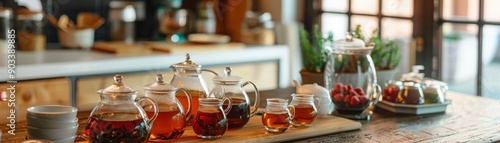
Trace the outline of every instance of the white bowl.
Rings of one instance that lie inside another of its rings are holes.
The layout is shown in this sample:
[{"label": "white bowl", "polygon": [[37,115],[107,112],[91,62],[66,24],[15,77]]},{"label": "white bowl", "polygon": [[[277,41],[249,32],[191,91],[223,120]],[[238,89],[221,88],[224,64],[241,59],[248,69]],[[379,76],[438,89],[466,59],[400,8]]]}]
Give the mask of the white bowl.
[{"label": "white bowl", "polygon": [[93,46],[94,42],[94,36],[95,30],[91,28],[86,28],[88,29],[69,29],[65,32],[60,30],[58,30],[58,34],[60,45],[65,48],[74,48],[89,49]]},{"label": "white bowl", "polygon": [[45,119],[63,121],[61,120],[68,121],[73,121],[76,117],[77,112],[77,108],[71,106],[59,105],[42,105],[40,106],[34,106],[30,107],[27,109],[28,115],[33,116],[39,118]]},{"label": "white bowl", "polygon": [[66,139],[68,138],[76,135],[78,129],[78,125],[75,126],[67,128],[49,129],[38,128],[29,126],[27,126],[28,135],[30,139],[36,139],[55,140],[59,140]]},{"label": "white bowl", "polygon": [[27,115],[27,120],[28,126],[39,128],[48,129],[66,128],[75,126],[78,124],[78,120],[76,117],[75,119],[71,121],[61,120],[52,120],[40,118],[33,116]]}]

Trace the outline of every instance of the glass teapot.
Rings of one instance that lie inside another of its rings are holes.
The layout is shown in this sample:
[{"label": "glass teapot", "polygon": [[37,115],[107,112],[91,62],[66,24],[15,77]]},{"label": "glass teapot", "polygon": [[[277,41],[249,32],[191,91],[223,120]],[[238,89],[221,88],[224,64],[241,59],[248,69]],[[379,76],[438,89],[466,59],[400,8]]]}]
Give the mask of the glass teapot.
[{"label": "glass teapot", "polygon": [[[238,128],[244,126],[249,120],[249,118],[255,115],[260,103],[259,91],[254,83],[250,81],[243,82],[242,78],[237,76],[231,76],[231,67],[226,67],[224,71],[226,75],[214,77],[213,80],[215,86],[211,93],[215,97],[223,99],[224,97],[232,99],[233,106],[227,116],[229,123],[229,128]],[[254,101],[255,101],[253,106],[251,106],[250,99],[248,95],[242,88],[247,85],[250,84],[253,86],[255,94]],[[228,104],[223,104],[225,108]]]},{"label": "glass teapot", "polygon": [[374,47],[366,47],[364,41],[354,38],[352,33],[348,33],[345,39],[338,40],[334,42],[333,47],[330,47],[331,53],[326,64],[324,77],[325,81],[325,87],[330,91],[335,108],[334,114],[353,119],[370,119],[370,112],[366,110],[369,106],[374,105],[381,100],[381,88],[377,83],[375,67],[370,54],[373,48]]},{"label": "glass teapot", "polygon": [[[187,91],[181,88],[179,89],[171,85],[164,82],[162,74],[157,74],[156,78],[157,80],[156,82],[143,86],[145,93],[145,97],[151,98],[153,100],[158,104],[159,109],[158,118],[154,122],[149,140],[149,141],[158,142],[173,140],[177,139],[184,133],[186,125],[186,121],[190,115],[192,101],[191,96]],[[175,96],[182,91],[187,96],[188,104],[186,112],[181,104]],[[146,113],[150,115],[154,114],[150,108],[146,108]]]},{"label": "glass teapot", "polygon": [[[186,61],[171,65],[170,68],[174,71],[174,75],[170,83],[171,84],[176,87],[186,89],[187,91],[192,97],[191,111],[190,114],[194,115],[198,109],[199,103],[197,98],[204,97],[208,97],[209,93],[209,90],[206,83],[201,75],[202,71],[210,72],[217,76],[218,74],[213,71],[201,68],[201,66],[195,63],[190,60],[190,55],[186,53]],[[188,96],[182,93],[176,97],[181,103],[184,107],[188,107]],[[192,122],[188,121],[188,123],[189,124]],[[189,119],[193,119],[190,116]]]},{"label": "glass teapot", "polygon": [[[101,101],[92,111],[86,125],[85,130],[89,142],[142,142],[146,142],[150,135],[151,127],[158,114],[158,106],[154,101],[146,97],[137,98],[137,92],[124,84],[121,75],[116,75],[114,78],[115,82],[110,86],[104,89],[97,91],[101,98]],[[140,106],[144,101],[148,101],[152,107],[152,116],[148,117],[144,109]]]}]

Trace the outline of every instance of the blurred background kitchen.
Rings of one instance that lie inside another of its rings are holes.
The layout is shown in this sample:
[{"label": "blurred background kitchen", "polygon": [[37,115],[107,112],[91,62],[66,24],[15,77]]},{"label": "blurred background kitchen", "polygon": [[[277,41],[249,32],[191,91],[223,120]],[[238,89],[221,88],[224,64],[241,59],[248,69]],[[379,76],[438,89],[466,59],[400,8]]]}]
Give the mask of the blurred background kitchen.
[{"label": "blurred background kitchen", "polygon": [[[68,89],[62,93],[68,93],[73,96],[61,100],[61,103],[76,105],[83,104],[93,106],[98,99],[95,91],[110,84],[113,73],[129,73],[132,81],[140,81],[135,85],[139,90],[143,84],[153,79],[144,76],[166,71],[171,64],[184,61],[184,53],[189,52],[199,53],[192,60],[220,72],[225,65],[240,67],[240,75],[257,83],[264,90],[292,86],[292,79],[301,79],[299,72],[303,67],[301,41],[299,34],[301,28],[311,32],[316,24],[324,35],[332,31],[335,40],[344,38],[345,32],[354,30],[360,24],[365,35],[377,36],[395,42],[401,56],[398,66],[391,68],[397,73],[391,77],[396,80],[401,74],[410,72],[413,65],[424,65],[424,76],[448,82],[449,90],[500,99],[500,76],[496,76],[500,71],[500,10],[495,7],[500,5],[500,1],[490,0],[309,0],[121,0],[1,0],[3,8],[0,15],[4,28],[10,26],[17,29],[17,34],[29,33],[29,36],[18,36],[18,70],[24,70],[23,65],[34,69],[47,66],[69,68],[69,66],[53,65],[59,63],[78,64],[82,61],[88,62],[92,61],[99,62],[113,59],[138,64],[139,57],[152,57],[160,55],[172,55],[177,60],[165,61],[154,61],[160,58],[147,59],[158,63],[156,67],[132,69],[128,68],[119,68],[86,73],[104,65],[96,65],[67,70],[76,74],[65,75],[63,80],[56,84],[57,89]],[[40,93],[35,84],[57,80],[58,76],[50,75],[44,77],[25,75],[21,72],[17,74],[19,80],[30,81],[33,89],[26,94]],[[248,51],[243,51],[235,55],[230,53],[216,57],[203,53],[231,51],[235,49],[258,49],[260,54],[252,55],[256,60],[240,59],[230,63],[232,57],[241,58]],[[27,101],[32,97],[21,94]],[[1,63],[2,69],[6,69],[5,61]],[[39,89],[53,95],[51,90]],[[2,81],[7,80],[6,75],[2,74]],[[11,8],[11,14],[5,7]],[[206,79],[212,78],[207,74]],[[48,85],[42,88],[55,86]],[[86,102],[90,98],[96,98]]]}]

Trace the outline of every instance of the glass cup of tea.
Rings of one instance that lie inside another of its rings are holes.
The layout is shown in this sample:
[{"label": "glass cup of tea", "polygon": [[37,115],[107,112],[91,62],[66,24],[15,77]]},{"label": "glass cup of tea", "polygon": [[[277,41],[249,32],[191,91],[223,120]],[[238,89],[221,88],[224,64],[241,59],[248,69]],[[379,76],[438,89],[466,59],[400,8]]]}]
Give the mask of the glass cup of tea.
[{"label": "glass cup of tea", "polygon": [[280,133],[284,132],[289,129],[291,125],[291,121],[294,116],[295,115],[291,114],[296,112],[290,112],[290,109],[295,110],[294,106],[288,105],[288,101],[287,99],[275,98],[268,98],[267,100],[266,98],[267,104],[267,105],[261,118],[262,118],[262,122],[265,128],[268,132],[276,133]]},{"label": "glass cup of tea", "polygon": [[315,120],[318,114],[317,110],[319,105],[319,98],[313,96],[315,95],[309,94],[292,94],[292,100],[290,104],[290,105],[294,107],[294,111],[293,111],[295,116],[292,119],[292,125],[297,126],[310,126]]},{"label": "glass cup of tea", "polygon": [[[228,121],[226,116],[230,111],[232,106],[232,102],[230,98],[225,98],[221,99],[212,97],[208,97],[206,98],[199,98],[199,108],[193,120],[192,126],[194,131],[199,138],[206,139],[217,139],[221,137],[225,133],[228,128]],[[224,110],[222,107],[223,103],[227,100],[229,105]]]}]

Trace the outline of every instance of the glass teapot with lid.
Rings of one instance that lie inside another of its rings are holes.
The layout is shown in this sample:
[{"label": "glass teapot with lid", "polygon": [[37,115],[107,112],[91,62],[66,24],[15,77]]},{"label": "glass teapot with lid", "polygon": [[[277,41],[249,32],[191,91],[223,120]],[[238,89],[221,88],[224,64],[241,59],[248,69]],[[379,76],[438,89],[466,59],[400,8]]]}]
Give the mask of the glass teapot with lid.
[{"label": "glass teapot with lid", "polygon": [[[150,135],[151,127],[158,114],[158,105],[152,100],[150,98],[144,97],[137,98],[137,91],[125,85],[122,81],[123,77],[117,74],[114,78],[115,82],[110,86],[104,89],[97,91],[101,98],[101,101],[92,111],[86,125],[85,130],[89,142],[146,142]],[[152,107],[152,114],[149,118],[145,111],[141,105],[142,105],[144,101],[148,101]]]},{"label": "glass teapot with lid", "polygon": [[346,39],[336,40],[331,48],[330,46],[331,53],[326,64],[324,77],[325,79],[325,87],[330,91],[335,108],[334,114],[353,119],[370,119],[369,111],[365,110],[368,106],[377,104],[381,99],[381,88],[377,83],[375,67],[370,54],[373,48],[365,45],[364,41],[354,38],[352,33],[348,33]]},{"label": "glass teapot with lid", "polygon": [[[227,98],[231,99],[233,106],[227,116],[229,123],[229,128],[238,128],[244,126],[249,120],[249,118],[255,115],[260,103],[260,98],[259,91],[254,83],[250,81],[245,81],[240,77],[231,75],[231,67],[226,67],[224,71],[226,73],[222,76],[218,76],[213,78],[213,83],[214,81],[215,86],[211,93],[211,94],[220,99]],[[255,94],[254,100],[254,104],[255,105],[251,106],[251,101],[248,95],[242,88],[247,85],[250,84],[253,86]],[[227,103],[224,103],[224,107],[228,106]]]},{"label": "glass teapot with lid", "polygon": [[[200,68],[202,66],[191,61],[189,54],[186,54],[186,60],[183,62],[177,63],[170,66],[174,73],[174,75],[170,83],[172,85],[178,88],[182,88],[187,90],[187,92],[191,95],[192,99],[191,110],[190,114],[193,115],[198,111],[199,101],[197,100],[201,97],[208,97],[209,93],[209,90],[206,83],[201,75],[202,72],[205,71],[212,73],[217,76],[219,75],[215,72],[210,70]],[[184,107],[188,107],[188,96],[182,93],[176,97],[181,103]],[[191,123],[189,120],[187,124]],[[189,119],[193,119],[190,116]]]},{"label": "glass teapot with lid", "polygon": [[[179,88],[179,89],[163,81],[163,75],[158,73],[156,77],[157,81],[156,82],[146,85],[143,88],[145,93],[145,97],[151,98],[153,100],[158,104],[159,109],[158,118],[154,122],[151,132],[151,137],[150,135],[149,141],[158,142],[168,141],[177,139],[184,133],[186,125],[186,121],[190,115],[192,101],[191,96],[185,89]],[[187,96],[188,104],[186,112],[183,107],[176,97],[176,94],[181,93],[179,92],[183,92]],[[151,107],[145,108],[148,115],[152,115],[153,113]]]}]

